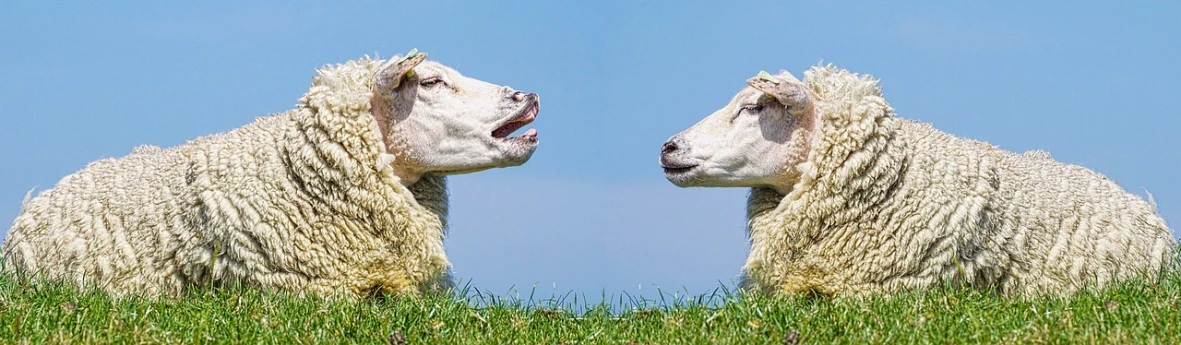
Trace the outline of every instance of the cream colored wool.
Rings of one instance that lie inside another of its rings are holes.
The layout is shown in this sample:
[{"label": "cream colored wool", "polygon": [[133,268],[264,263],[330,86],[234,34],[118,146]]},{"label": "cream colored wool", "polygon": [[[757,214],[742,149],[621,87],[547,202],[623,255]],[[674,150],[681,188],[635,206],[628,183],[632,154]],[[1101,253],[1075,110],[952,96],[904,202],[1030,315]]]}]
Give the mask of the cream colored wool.
[{"label": "cream colored wool", "polygon": [[807,70],[804,82],[815,102],[820,128],[805,161],[796,167],[803,175],[786,196],[770,188],[753,188],[748,201],[750,253],[744,268],[744,286],[758,290],[845,295],[861,295],[948,285],[995,289],[1009,297],[1067,293],[1086,287],[1100,287],[1131,277],[1150,277],[1175,263],[1176,242],[1154,206],[1129,193],[1107,178],[1083,167],[1056,162],[1041,150],[1019,155],[982,142],[955,137],[918,122],[897,118],[882,96],[876,80],[830,66]]},{"label": "cream colored wool", "polygon": [[224,133],[203,137],[173,148],[139,147],[126,157],[95,161],[25,204],[3,247],[9,270],[98,287],[118,294],[175,295],[196,286],[241,284],[247,286],[328,295],[337,293],[412,292],[450,283],[449,263],[443,249],[447,198],[445,177],[427,175],[405,188],[390,167],[371,108],[376,73],[386,61],[365,59],[322,68],[296,109],[258,119],[249,125]]}]

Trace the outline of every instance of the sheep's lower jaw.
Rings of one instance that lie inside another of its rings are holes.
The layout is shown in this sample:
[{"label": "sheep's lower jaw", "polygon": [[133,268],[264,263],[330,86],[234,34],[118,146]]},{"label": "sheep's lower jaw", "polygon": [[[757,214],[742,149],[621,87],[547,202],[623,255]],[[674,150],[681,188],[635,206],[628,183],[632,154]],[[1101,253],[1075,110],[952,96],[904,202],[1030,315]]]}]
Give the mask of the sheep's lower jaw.
[{"label": "sheep's lower jaw", "polygon": [[534,129],[530,129],[518,136],[493,139],[498,141],[501,157],[497,166],[503,167],[522,165],[528,160],[536,149],[538,145],[537,131]]},{"label": "sheep's lower jaw", "polygon": [[693,165],[689,166],[662,166],[666,178],[671,182],[679,186],[685,186],[692,178],[698,165]]},{"label": "sheep's lower jaw", "polygon": [[538,141],[537,137],[537,133],[538,133],[536,129],[530,129],[521,135],[513,137],[506,138],[504,139],[509,140],[526,143],[535,143]]},{"label": "sheep's lower jaw", "polygon": [[538,143],[537,130],[533,129],[529,129],[524,133],[520,135],[511,137],[495,138],[493,139],[500,142],[501,149],[509,156],[521,155],[528,151],[535,149]]}]

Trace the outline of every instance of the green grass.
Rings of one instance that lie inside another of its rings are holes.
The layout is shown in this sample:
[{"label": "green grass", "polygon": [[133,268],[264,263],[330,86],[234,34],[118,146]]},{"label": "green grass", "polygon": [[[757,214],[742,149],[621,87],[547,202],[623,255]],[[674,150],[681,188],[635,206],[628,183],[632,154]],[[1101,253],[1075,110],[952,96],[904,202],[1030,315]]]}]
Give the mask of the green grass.
[{"label": "green grass", "polygon": [[31,282],[11,275],[0,275],[0,343],[51,343],[74,342],[101,343],[390,343],[392,333],[399,332],[410,344],[437,343],[594,344],[663,343],[782,343],[788,334],[796,334],[802,343],[1175,343],[1181,343],[1181,273],[1170,273],[1158,283],[1128,283],[1100,292],[1086,292],[1064,299],[1009,300],[969,290],[939,290],[865,299],[845,298],[821,299],[742,296],[722,290],[712,295],[662,302],[626,297],[621,304],[580,306],[560,298],[549,303],[531,303],[472,291],[467,299],[446,295],[342,301],[247,290],[213,290],[173,299],[112,299],[97,291],[80,291],[60,284]]}]

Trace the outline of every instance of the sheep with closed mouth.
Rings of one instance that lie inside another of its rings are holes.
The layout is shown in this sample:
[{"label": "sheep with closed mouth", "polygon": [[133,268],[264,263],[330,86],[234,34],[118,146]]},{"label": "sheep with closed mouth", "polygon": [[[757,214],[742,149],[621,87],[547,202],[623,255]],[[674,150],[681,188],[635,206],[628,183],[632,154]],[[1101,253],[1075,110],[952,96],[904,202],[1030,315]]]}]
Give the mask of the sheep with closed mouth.
[{"label": "sheep with closed mouth", "polygon": [[534,129],[512,138],[507,135],[534,120],[539,108],[539,96],[469,78],[418,53],[390,60],[365,58],[322,68],[294,109],[265,117],[232,131],[203,137],[173,148],[141,147],[124,157],[95,161],[25,203],[2,247],[8,269],[38,277],[96,286],[115,294],[176,295],[194,287],[226,284],[321,295],[414,292],[450,284],[449,263],[442,244],[448,207],[445,175],[524,164],[539,144]]},{"label": "sheep with closed mouth", "polygon": [[802,82],[785,72],[776,76],[760,73],[723,108],[663,144],[660,161],[668,180],[679,186],[752,187],[747,204],[750,249],[741,284],[748,290],[829,295],[860,295],[944,286],[972,286],[1016,297],[1066,293],[1135,277],[1149,277],[1175,264],[1177,244],[1154,205],[1126,191],[1109,179],[1084,167],[1057,162],[1041,150],[1019,155],[982,142],[958,138],[921,123],[896,117],[874,79],[830,66],[808,69]]}]

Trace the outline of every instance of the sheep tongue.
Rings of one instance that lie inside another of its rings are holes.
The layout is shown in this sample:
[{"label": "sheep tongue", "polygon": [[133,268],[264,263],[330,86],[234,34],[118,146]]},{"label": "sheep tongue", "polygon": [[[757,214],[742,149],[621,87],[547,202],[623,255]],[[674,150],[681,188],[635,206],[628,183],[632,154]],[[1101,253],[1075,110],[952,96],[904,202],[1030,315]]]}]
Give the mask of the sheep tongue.
[{"label": "sheep tongue", "polygon": [[514,131],[524,126],[525,123],[518,121],[512,121],[501,126],[493,131],[492,136],[496,138],[505,138]]}]

